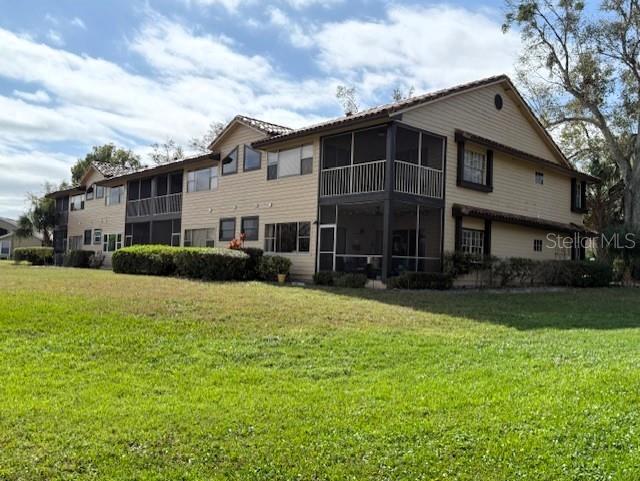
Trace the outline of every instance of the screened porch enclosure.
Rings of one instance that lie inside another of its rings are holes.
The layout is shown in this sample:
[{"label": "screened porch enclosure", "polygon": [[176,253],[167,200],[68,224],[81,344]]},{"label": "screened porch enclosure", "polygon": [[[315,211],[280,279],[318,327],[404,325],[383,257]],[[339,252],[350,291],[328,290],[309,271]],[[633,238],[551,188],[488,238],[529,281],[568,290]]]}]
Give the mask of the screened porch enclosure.
[{"label": "screened porch enclosure", "polygon": [[[329,271],[363,273],[372,279],[384,278],[388,275],[397,275],[406,271],[435,272],[441,270],[441,237],[442,209],[401,202],[393,202],[387,230],[385,227],[384,202],[371,202],[357,204],[337,205],[323,205],[320,209],[319,242],[318,247],[318,271]],[[390,235],[385,247],[385,233]],[[388,272],[384,273],[385,265]]]}]

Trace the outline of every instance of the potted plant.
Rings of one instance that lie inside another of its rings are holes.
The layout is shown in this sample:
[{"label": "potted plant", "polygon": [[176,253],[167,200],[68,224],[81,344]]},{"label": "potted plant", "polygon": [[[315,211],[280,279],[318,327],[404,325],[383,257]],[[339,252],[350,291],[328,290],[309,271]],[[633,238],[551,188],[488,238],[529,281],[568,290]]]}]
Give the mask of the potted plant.
[{"label": "potted plant", "polygon": [[284,284],[291,268],[291,260],[281,256],[274,256],[270,255],[268,256],[264,256],[261,261],[261,271],[264,279],[269,280],[274,280],[275,277],[280,284]]}]

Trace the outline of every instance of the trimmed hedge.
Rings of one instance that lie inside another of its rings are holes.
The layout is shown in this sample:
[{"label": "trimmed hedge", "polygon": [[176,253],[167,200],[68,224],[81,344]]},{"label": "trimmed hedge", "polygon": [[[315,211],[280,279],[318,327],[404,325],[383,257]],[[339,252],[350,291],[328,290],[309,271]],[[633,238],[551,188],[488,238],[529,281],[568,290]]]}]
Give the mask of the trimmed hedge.
[{"label": "trimmed hedge", "polygon": [[364,288],[368,280],[367,276],[365,274],[357,273],[345,273],[341,275],[336,277],[333,282],[336,287],[353,288]]},{"label": "trimmed hedge", "polygon": [[284,274],[288,276],[289,274],[292,263],[290,259],[285,257],[274,255],[267,255],[262,258],[260,264],[260,275],[262,279],[270,281],[276,281],[278,274]]},{"label": "trimmed hedge", "polygon": [[162,245],[138,245],[120,249],[113,254],[112,259],[112,267],[115,273],[169,276],[176,274],[176,266],[174,258],[176,253],[180,248]]},{"label": "trimmed hedge", "polygon": [[246,248],[237,249],[243,252],[249,256],[246,263],[245,279],[250,280],[258,279],[260,276],[260,265],[263,257],[264,251],[259,248],[246,247]]},{"label": "trimmed hedge", "polygon": [[389,278],[387,284],[388,288],[403,289],[432,289],[443,290],[450,289],[453,284],[453,275],[446,273],[410,272],[405,272],[400,275],[395,277]]},{"label": "trimmed hedge", "polygon": [[29,262],[33,265],[48,265],[53,264],[54,252],[52,247],[25,247],[13,249],[13,258],[15,262],[21,262],[25,261]]},{"label": "trimmed hedge", "polygon": [[84,250],[73,250],[66,253],[63,258],[63,267],[89,268],[91,265],[91,259],[95,253],[94,251]]},{"label": "trimmed hedge", "polygon": [[246,272],[246,267],[250,256],[239,250],[216,248],[175,248],[176,252],[174,256],[174,260],[176,268],[176,273],[180,276],[196,279],[209,280],[241,280],[245,278]]},{"label": "trimmed hedge", "polygon": [[365,274],[357,273],[345,273],[330,271],[321,271],[314,274],[313,279],[314,284],[319,285],[342,287],[357,288],[364,288],[369,278]]},{"label": "trimmed hedge", "polygon": [[600,262],[586,261],[544,261],[539,263],[536,269],[534,276],[539,283],[552,286],[563,286],[584,288],[595,287],[605,287],[609,286],[613,279],[613,268],[608,264]]}]

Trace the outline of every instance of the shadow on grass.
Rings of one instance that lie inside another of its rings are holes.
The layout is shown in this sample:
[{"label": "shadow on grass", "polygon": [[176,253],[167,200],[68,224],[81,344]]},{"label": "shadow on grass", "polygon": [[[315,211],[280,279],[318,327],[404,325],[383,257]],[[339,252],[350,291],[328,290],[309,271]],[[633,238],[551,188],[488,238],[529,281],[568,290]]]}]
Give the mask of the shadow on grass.
[{"label": "shadow on grass", "polygon": [[585,329],[606,330],[636,328],[640,327],[640,290],[631,288],[573,289],[549,292],[541,291],[530,292],[444,291],[416,291],[332,288],[328,287],[311,286],[306,288],[320,291],[334,295],[373,301],[423,312],[463,318],[505,326],[521,330],[546,329]]}]

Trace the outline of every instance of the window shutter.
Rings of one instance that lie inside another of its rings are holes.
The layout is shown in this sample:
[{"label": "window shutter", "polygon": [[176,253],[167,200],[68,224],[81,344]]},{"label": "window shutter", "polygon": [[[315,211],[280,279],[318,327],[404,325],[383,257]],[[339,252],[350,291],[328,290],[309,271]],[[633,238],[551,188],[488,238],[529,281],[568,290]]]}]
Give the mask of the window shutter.
[{"label": "window shutter", "polygon": [[493,162],[494,154],[493,150],[487,150],[486,155],[486,163],[487,161],[486,174],[487,178],[486,179],[486,186],[492,188],[493,186]]},{"label": "window shutter", "polygon": [[457,184],[458,186],[462,185],[463,180],[464,162],[464,158],[465,142],[460,138],[456,139],[457,145]]},{"label": "window shutter", "polygon": [[577,180],[573,177],[571,180],[571,211],[575,211],[577,207],[575,203],[576,189],[576,184]]},{"label": "window shutter", "polygon": [[484,237],[484,255],[487,256],[491,255],[491,234],[492,224],[491,220],[486,219],[488,220],[485,220]]},{"label": "window shutter", "polygon": [[461,250],[462,230],[462,217],[460,216],[456,216],[455,219],[455,228],[454,245],[454,249],[457,253]]}]

